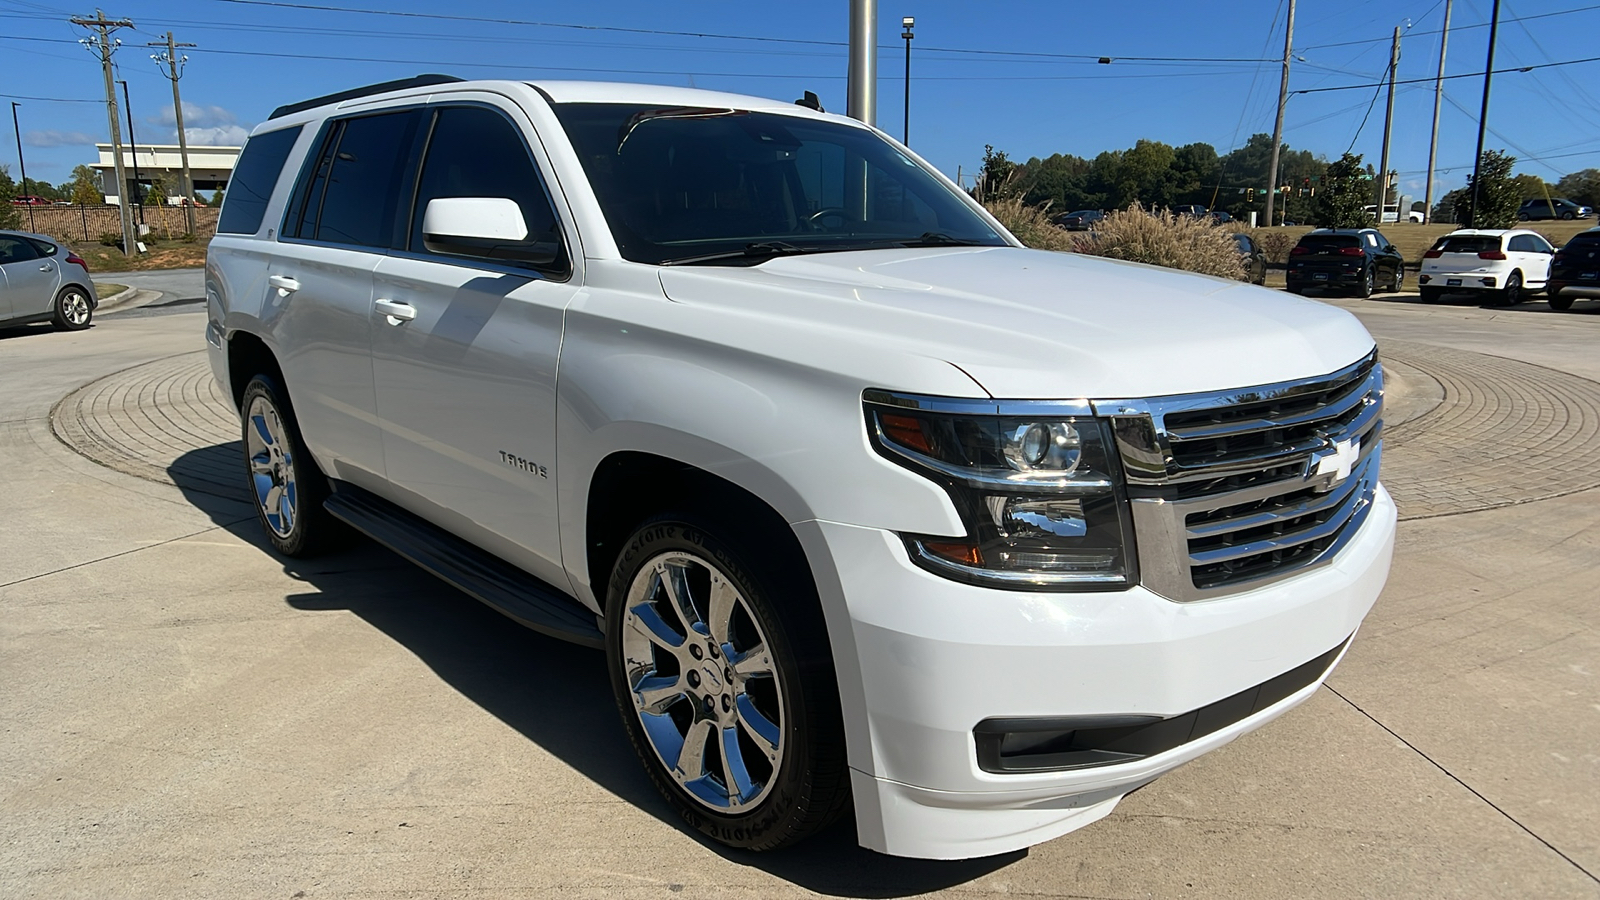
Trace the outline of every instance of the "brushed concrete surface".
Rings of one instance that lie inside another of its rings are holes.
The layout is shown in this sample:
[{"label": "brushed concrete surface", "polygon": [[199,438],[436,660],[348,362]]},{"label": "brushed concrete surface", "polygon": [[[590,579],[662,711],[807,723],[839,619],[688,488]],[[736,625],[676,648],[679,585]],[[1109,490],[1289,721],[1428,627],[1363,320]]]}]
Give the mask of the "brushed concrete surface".
[{"label": "brushed concrete surface", "polygon": [[[1404,523],[1390,585],[1329,687],[1300,709],[1132,795],[1105,821],[1023,853],[953,864],[896,860],[855,849],[848,824],[784,854],[750,855],[709,846],[678,826],[636,765],[611,706],[599,655],[536,636],[370,545],[308,563],[279,560],[264,550],[246,505],[105,470],[70,451],[49,433],[49,409],[60,397],[113,371],[197,348],[203,319],[189,313],[107,318],[82,335],[31,329],[0,332],[0,777],[0,897],[737,897],[1021,894],[1054,897],[1600,897],[1600,613],[1600,492]],[[1576,348],[1600,344],[1600,317],[1552,318],[1410,305],[1360,311],[1380,336],[1486,352],[1599,378]]]}]

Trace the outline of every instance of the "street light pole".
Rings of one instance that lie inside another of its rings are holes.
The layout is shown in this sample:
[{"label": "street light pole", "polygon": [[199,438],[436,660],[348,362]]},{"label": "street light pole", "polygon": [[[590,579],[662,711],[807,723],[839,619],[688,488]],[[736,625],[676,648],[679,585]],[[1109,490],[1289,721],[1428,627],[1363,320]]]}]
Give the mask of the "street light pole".
[{"label": "street light pole", "polygon": [[905,58],[905,89],[904,112],[903,143],[909,148],[909,112],[911,65],[911,46],[914,35],[914,17],[907,16],[902,19],[903,31],[902,36],[906,43]]},{"label": "street light pole", "polygon": [[132,160],[132,179],[131,192],[137,195],[139,224],[145,224],[143,205],[144,197],[139,187],[139,176],[137,164],[137,150],[127,82],[119,79],[124,95],[124,107],[128,121],[130,155]]},{"label": "street light pole", "polygon": [[[15,131],[22,187],[21,192],[23,196],[28,196],[25,162],[20,135],[20,129],[17,108],[20,104],[13,100],[11,104],[13,116],[14,131]],[[29,212],[29,228],[37,231],[34,219],[33,205],[31,201],[25,201]]]},{"label": "street light pole", "polygon": [[1492,77],[1500,6],[1500,0],[1493,0],[1485,76],[1473,174],[1470,212],[1471,220],[1467,225],[1476,229],[1480,221],[1479,206],[1482,169],[1482,160]]}]

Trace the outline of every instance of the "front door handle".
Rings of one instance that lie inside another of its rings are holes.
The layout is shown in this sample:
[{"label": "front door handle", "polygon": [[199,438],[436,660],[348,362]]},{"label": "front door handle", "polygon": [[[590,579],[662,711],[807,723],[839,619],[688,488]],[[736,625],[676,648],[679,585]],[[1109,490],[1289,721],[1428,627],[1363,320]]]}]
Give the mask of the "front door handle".
[{"label": "front door handle", "polygon": [[416,318],[416,308],[409,304],[385,299],[374,300],[374,307],[376,311],[385,315],[389,324],[397,326]]},{"label": "front door handle", "polygon": [[279,275],[270,275],[268,279],[269,284],[276,288],[280,297],[286,297],[299,290],[301,286],[297,279],[291,277]]}]

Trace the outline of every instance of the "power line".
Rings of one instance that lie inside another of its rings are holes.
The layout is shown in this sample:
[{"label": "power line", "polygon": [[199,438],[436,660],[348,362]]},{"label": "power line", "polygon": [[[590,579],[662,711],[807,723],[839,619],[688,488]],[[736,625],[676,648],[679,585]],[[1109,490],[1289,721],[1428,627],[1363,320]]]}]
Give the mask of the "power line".
[{"label": "power line", "polygon": [[[1492,74],[1500,74],[1518,72],[1527,72],[1535,70],[1596,62],[1600,60],[1600,56],[1586,58],[1523,66],[1495,69]],[[1307,94],[1385,86],[1388,82],[1380,82],[1373,84],[1361,84],[1302,89],[1291,92],[1297,94]],[[1445,80],[1465,78],[1483,78],[1486,72],[1474,72],[1443,76]],[[1434,81],[1435,77],[1398,80],[1395,84],[1414,84]]]},{"label": "power line", "polygon": [[46,102],[81,103],[102,104],[103,100],[93,100],[73,98],[61,98],[8,94],[0,93],[0,98]]},{"label": "power line", "polygon": [[[1600,10],[1600,4],[1539,14],[1517,18],[1502,18],[1502,22],[1521,22],[1591,11]],[[1387,42],[1390,38],[1376,38],[1305,46],[1297,49],[1302,51],[1382,43]],[[1469,25],[1458,25],[1451,28],[1453,32],[1489,27],[1488,22]],[[1443,33],[1437,30],[1436,31],[1410,32],[1414,36],[1418,36]]]}]

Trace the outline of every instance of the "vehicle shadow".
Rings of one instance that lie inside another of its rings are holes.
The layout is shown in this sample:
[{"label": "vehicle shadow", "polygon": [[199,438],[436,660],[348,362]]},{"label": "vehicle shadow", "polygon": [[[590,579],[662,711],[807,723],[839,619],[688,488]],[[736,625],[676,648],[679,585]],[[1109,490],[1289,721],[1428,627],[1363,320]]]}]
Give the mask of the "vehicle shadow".
[{"label": "vehicle shadow", "polygon": [[[280,559],[285,572],[309,588],[284,598],[289,607],[308,612],[349,611],[389,637],[430,667],[444,681],[484,710],[617,796],[696,839],[703,847],[734,863],[757,869],[816,893],[838,896],[889,898],[919,894],[967,883],[1026,857],[1026,851],[967,861],[923,861],[884,856],[858,847],[853,822],[847,821],[789,850],[766,854],[736,851],[711,842],[685,826],[651,784],[628,743],[611,696],[603,654],[533,632],[441,582],[422,576],[410,563],[371,541],[356,537],[348,550],[309,560]],[[243,491],[220,489],[212,474],[216,460],[239,454],[237,442],[192,450],[175,459],[167,471],[189,502],[234,534],[271,555]],[[528,684],[559,684],[560,691],[528,691]]]}]

